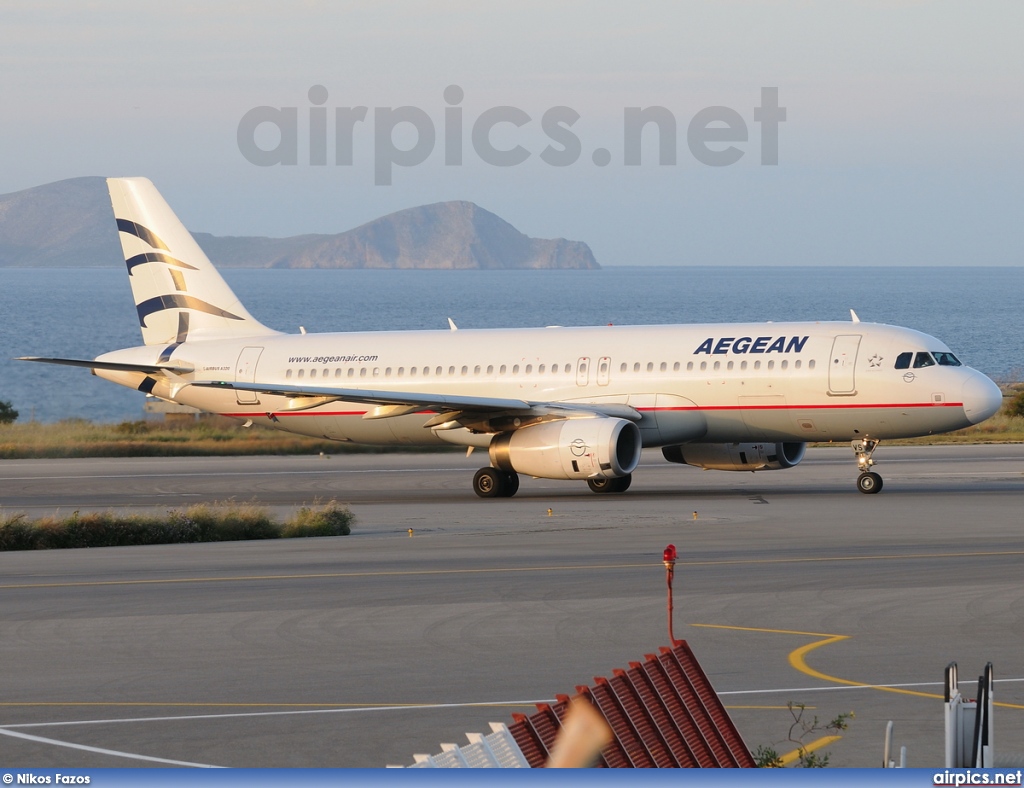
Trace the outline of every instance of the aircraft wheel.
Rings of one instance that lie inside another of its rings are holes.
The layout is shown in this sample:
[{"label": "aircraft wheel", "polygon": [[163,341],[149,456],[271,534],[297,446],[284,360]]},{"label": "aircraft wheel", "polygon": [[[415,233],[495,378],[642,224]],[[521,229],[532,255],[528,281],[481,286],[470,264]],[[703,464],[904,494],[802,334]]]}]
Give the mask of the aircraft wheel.
[{"label": "aircraft wheel", "polygon": [[632,479],[631,473],[615,479],[612,481],[614,482],[612,492],[619,493],[623,493],[630,487]]},{"label": "aircraft wheel", "polygon": [[881,491],[883,484],[882,478],[878,473],[872,472],[861,473],[857,481],[857,486],[860,492],[867,494],[876,494]]},{"label": "aircraft wheel", "polygon": [[481,498],[513,497],[519,489],[519,476],[514,472],[506,472],[490,467],[479,469],[475,475],[473,481],[474,492]]},{"label": "aircraft wheel", "polygon": [[620,493],[625,492],[629,487],[631,483],[631,474],[626,476],[614,478],[598,477],[588,479],[588,485],[592,491],[599,494]]},{"label": "aircraft wheel", "polygon": [[505,473],[505,483],[503,492],[501,493],[501,497],[512,497],[518,492],[520,484],[520,479],[517,473],[513,471]]},{"label": "aircraft wheel", "polygon": [[490,498],[501,497],[505,489],[509,486],[504,473],[495,469],[490,467],[486,467],[477,471],[473,479],[473,490],[480,498]]}]

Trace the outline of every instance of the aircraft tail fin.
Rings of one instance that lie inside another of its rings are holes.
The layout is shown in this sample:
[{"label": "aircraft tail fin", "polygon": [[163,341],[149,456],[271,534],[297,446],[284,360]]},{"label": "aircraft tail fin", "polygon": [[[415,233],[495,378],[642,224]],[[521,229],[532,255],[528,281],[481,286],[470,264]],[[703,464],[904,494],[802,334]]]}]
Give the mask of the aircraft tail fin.
[{"label": "aircraft tail fin", "polygon": [[107,184],[141,327],[144,344],[149,345],[177,345],[189,339],[226,338],[277,334],[251,316],[150,181],[144,178],[108,178]]}]

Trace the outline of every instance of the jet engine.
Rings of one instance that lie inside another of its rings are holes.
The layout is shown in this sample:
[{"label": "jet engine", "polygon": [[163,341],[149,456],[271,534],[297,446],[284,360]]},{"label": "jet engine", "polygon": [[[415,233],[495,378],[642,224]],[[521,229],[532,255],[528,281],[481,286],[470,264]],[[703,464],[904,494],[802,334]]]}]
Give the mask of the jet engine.
[{"label": "jet engine", "polygon": [[489,449],[492,466],[505,471],[513,471],[535,477],[555,479],[617,478],[631,474],[639,462],[642,445],[640,430],[635,423],[622,419],[607,417],[569,419],[547,422],[500,434],[492,440]]},{"label": "jet engine", "polygon": [[751,471],[784,469],[796,466],[804,457],[807,444],[796,442],[774,443],[689,444],[663,447],[662,451],[665,459],[671,462],[691,465],[705,469],[736,471]]}]

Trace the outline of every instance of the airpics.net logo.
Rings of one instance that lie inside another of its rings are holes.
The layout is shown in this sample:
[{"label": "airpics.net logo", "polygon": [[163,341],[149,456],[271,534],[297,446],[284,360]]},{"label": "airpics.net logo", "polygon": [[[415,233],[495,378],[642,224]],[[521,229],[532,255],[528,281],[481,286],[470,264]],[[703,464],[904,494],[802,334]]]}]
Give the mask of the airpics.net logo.
[{"label": "airpics.net logo", "polygon": [[[244,113],[237,127],[237,145],[244,159],[260,167],[298,166],[300,130],[308,133],[308,166],[353,166],[357,138],[371,132],[375,186],[392,185],[395,167],[411,168],[427,161],[438,146],[438,129],[429,113],[417,106],[379,107],[338,106],[329,114],[327,88],[317,84],[308,89],[309,108],[303,108],[301,125],[299,106],[257,106]],[[444,105],[440,145],[445,166],[462,166],[466,157],[465,135],[468,128],[471,152],[483,163],[497,167],[515,167],[535,156],[551,167],[566,167],[576,164],[584,154],[584,143],[572,128],[582,116],[570,106],[551,106],[540,115],[539,126],[548,143],[539,152],[509,141],[510,132],[522,130],[525,136],[537,119],[527,111],[513,106],[489,107],[474,118],[465,118],[462,105],[466,93],[457,85],[449,85],[443,92]],[[708,106],[694,114],[686,124],[685,139],[690,155],[701,164],[719,168],[737,163],[747,152],[736,143],[748,143],[749,125],[740,112],[725,106]],[[631,167],[643,164],[642,137],[646,127],[652,126],[657,136],[657,161],[660,166],[677,165],[678,125],[675,115],[666,106],[623,107],[621,148],[618,152],[622,164]],[[779,123],[786,121],[786,107],[779,107],[777,87],[761,87],[760,105],[752,108],[751,120],[760,127],[760,164],[766,167],[779,164]],[[616,156],[608,147],[595,147],[589,157],[596,167],[607,167]],[[333,134],[328,120],[333,114]]]}]

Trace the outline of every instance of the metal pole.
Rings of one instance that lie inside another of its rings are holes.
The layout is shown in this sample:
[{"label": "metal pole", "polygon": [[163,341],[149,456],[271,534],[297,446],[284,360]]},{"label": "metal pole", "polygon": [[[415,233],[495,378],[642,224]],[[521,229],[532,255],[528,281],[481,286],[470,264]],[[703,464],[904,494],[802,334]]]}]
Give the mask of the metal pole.
[{"label": "metal pole", "polygon": [[675,546],[670,543],[663,552],[663,561],[666,571],[667,595],[667,609],[668,631],[671,646],[674,648],[681,643],[674,638],[673,627],[673,591],[672,586],[674,575],[674,569],[677,557],[677,552]]}]

